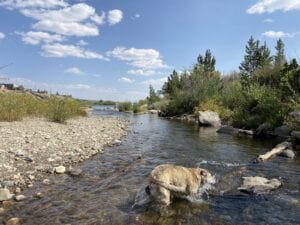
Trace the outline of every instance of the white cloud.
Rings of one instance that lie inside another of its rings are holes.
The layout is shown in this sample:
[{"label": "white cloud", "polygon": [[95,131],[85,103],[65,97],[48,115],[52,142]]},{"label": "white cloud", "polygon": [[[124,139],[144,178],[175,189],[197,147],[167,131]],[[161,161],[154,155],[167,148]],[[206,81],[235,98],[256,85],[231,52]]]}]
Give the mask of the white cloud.
[{"label": "white cloud", "polygon": [[85,40],[81,40],[77,42],[77,45],[81,46],[85,46],[88,45],[88,42],[84,41]]},{"label": "white cloud", "polygon": [[16,9],[27,8],[47,8],[64,7],[68,6],[68,2],[67,4],[64,0],[3,0],[0,2],[0,6],[7,7],[5,8],[13,9],[18,8]]},{"label": "white cloud", "polygon": [[139,49],[133,48],[127,49],[123,47],[117,47],[111,51],[107,52],[107,55],[124,61],[127,61],[129,65],[133,66],[140,69],[149,70],[153,70],[158,69],[165,68],[169,67],[167,65],[163,63],[160,53],[156,50],[152,49]]},{"label": "white cloud", "polygon": [[40,44],[42,42],[48,43],[55,42],[60,42],[64,40],[65,39],[63,36],[54,34],[54,35],[44,32],[38,32],[30,31],[26,33],[20,32],[16,32],[17,34],[22,36],[22,41],[27,44],[36,45]]},{"label": "white cloud", "polygon": [[123,18],[123,12],[121,10],[115,9],[116,10],[112,10],[108,12],[108,22],[110,25],[114,25],[121,22]]},{"label": "white cloud", "polygon": [[262,35],[269,38],[286,38],[284,37],[292,38],[296,35],[300,33],[287,33],[280,31],[268,31],[262,34]]},{"label": "white cloud", "polygon": [[72,45],[64,45],[57,43],[53,43],[55,44],[47,44],[42,46],[43,51],[42,55],[46,57],[56,57],[60,58],[65,57],[73,57],[89,59],[98,59],[107,60],[105,57],[98,53],[86,50],[78,46]]},{"label": "white cloud", "polygon": [[151,76],[156,74],[160,74],[160,72],[156,72],[155,70],[148,70],[139,69],[135,70],[129,70],[127,73],[127,74],[132,75],[136,75],[147,76]]},{"label": "white cloud", "polygon": [[269,18],[266,19],[262,21],[265,23],[273,23],[275,21],[273,19]]},{"label": "white cloud", "polygon": [[4,33],[0,32],[0,39],[4,39],[6,36]]},{"label": "white cloud", "polygon": [[131,84],[135,82],[136,81],[129,78],[123,77],[117,80],[119,81],[119,82]]},{"label": "white cloud", "polygon": [[155,79],[151,79],[147,80],[141,82],[141,84],[147,85],[160,86],[164,84],[167,80],[167,77],[163,78]]},{"label": "white cloud", "polygon": [[85,74],[78,68],[76,67],[72,67],[67,69],[63,72],[77,75]]},{"label": "white cloud", "polygon": [[300,8],[300,0],[259,0],[258,2],[247,10],[247,13],[252,14],[257,14],[268,13],[272,13],[276,11],[283,11],[285,12],[293,10],[299,10]]},{"label": "white cloud", "polygon": [[66,23],[58,21],[52,20],[43,20],[33,25],[33,28],[44,31],[53,32],[61,35],[72,36],[77,36],[81,37],[86,36],[97,36],[99,35],[99,31],[97,26],[93,24],[84,24],[76,22],[68,22]]}]

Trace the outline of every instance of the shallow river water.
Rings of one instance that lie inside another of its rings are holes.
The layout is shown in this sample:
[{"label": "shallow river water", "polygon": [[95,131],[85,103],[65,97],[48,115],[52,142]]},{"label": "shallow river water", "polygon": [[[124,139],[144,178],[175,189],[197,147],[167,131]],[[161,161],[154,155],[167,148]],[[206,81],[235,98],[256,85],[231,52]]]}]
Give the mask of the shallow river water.
[{"label": "shallow river water", "polygon": [[[278,224],[282,225],[295,224],[300,224],[300,156],[294,160],[277,158],[262,164],[251,164],[252,159],[258,154],[270,150],[276,143],[272,141],[265,141],[253,140],[247,137],[238,137],[222,134],[218,134],[212,129],[206,128],[200,129],[194,125],[164,119],[148,114],[135,116],[99,110],[94,113],[106,116],[124,116],[131,120],[132,124],[128,136],[123,139],[121,145],[106,148],[103,154],[99,154],[76,167],[83,169],[82,175],[78,177],[71,177],[67,175],[49,177],[54,182],[48,186],[39,184],[23,193],[27,196],[40,191],[43,195],[42,199],[30,198],[23,202],[15,204],[4,217],[18,217],[23,219],[23,224],[30,225],[50,225],[69,224],[76,225],[111,224],[200,224]],[[172,163],[189,167],[195,167],[200,166],[209,170],[216,176],[217,181],[212,190],[205,196],[203,202],[190,202],[183,200],[179,200],[173,203],[162,213],[147,207],[132,208],[135,197],[140,188],[146,185],[148,175],[155,166],[165,163]],[[282,181],[283,185],[280,189],[268,195],[254,196],[241,193],[236,189],[241,183],[241,177],[257,175],[272,178],[278,178]]]}]

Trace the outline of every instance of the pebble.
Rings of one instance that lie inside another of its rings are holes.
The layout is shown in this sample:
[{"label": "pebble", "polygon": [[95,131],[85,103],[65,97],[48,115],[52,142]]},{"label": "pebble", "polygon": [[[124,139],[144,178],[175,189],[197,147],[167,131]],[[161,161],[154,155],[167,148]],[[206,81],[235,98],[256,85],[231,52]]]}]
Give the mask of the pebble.
[{"label": "pebble", "polygon": [[54,169],[57,174],[61,174],[65,173],[66,169],[64,166],[57,166],[59,167],[55,167]]},{"label": "pebble", "polygon": [[7,190],[9,189],[3,188],[1,189],[0,190],[0,201],[6,201],[12,199],[12,198],[14,195],[9,192],[11,191]]},{"label": "pebble", "polygon": [[80,176],[82,174],[82,170],[80,169],[71,169],[67,172],[69,172],[69,175],[74,176]]},{"label": "pebble", "polygon": [[20,201],[22,201],[26,199],[26,196],[22,195],[17,195],[16,197],[15,195],[15,200],[19,202]]},{"label": "pebble", "polygon": [[0,215],[4,213],[5,211],[5,209],[4,208],[0,208]]},{"label": "pebble", "polygon": [[21,225],[21,219],[16,217],[12,218],[7,221],[6,221],[5,225]]},{"label": "pebble", "polygon": [[48,179],[44,179],[42,182],[43,184],[48,185],[50,184],[50,180]]}]

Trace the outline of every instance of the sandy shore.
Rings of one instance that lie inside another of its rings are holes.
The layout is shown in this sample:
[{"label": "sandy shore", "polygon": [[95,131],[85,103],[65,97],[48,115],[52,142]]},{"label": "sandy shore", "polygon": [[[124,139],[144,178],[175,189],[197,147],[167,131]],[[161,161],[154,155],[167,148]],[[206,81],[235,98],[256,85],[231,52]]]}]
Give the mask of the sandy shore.
[{"label": "sandy shore", "polygon": [[40,119],[29,119],[19,122],[0,122],[0,188],[6,187],[13,191],[18,187],[32,186],[35,181],[44,179],[48,173],[55,173],[55,167],[64,166],[67,170],[72,164],[80,162],[102,151],[105,146],[110,144],[119,143],[119,139],[127,133],[128,121],[117,118],[110,118],[88,117],[70,120],[65,124],[59,124],[50,122]]}]

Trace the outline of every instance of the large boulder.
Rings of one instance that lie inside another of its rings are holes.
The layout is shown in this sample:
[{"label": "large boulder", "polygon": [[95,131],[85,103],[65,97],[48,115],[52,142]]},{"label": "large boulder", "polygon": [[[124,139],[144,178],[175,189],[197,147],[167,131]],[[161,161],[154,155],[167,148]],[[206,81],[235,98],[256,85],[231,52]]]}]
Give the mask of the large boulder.
[{"label": "large boulder", "polygon": [[243,177],[243,182],[242,186],[238,188],[238,190],[251,194],[259,194],[266,193],[270,191],[275,190],[281,186],[281,182],[277,179],[272,179],[270,180],[266,178],[255,176],[257,177]]},{"label": "large boulder", "polygon": [[218,113],[210,111],[200,111],[198,112],[199,118],[198,116],[199,122],[199,126],[205,126],[220,127],[221,125],[221,120],[218,114]]}]

